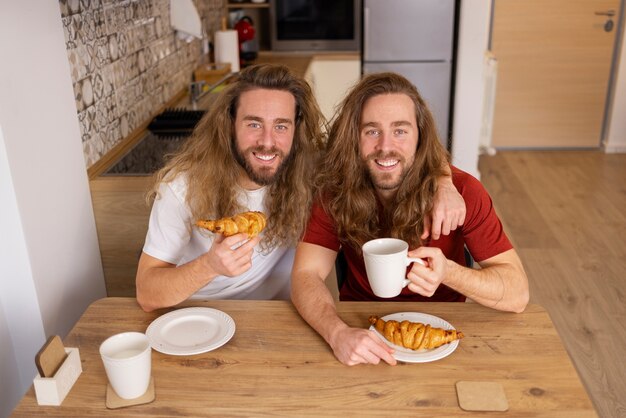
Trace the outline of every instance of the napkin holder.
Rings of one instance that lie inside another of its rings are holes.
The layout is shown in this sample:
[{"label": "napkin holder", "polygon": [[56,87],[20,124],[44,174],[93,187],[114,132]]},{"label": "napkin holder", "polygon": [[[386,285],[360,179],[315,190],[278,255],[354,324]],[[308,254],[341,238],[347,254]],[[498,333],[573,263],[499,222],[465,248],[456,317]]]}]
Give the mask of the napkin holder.
[{"label": "napkin holder", "polygon": [[56,372],[53,377],[45,378],[39,374],[34,380],[34,387],[38,405],[48,405],[59,406],[65,398],[82,372],[82,368],[78,348],[65,348],[67,356]]}]

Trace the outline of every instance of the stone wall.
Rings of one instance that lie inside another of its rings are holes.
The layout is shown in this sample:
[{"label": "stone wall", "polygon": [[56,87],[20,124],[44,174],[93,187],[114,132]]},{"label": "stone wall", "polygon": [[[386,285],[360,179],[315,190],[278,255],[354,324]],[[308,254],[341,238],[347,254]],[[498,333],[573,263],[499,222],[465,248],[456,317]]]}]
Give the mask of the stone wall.
[{"label": "stone wall", "polygon": [[[190,43],[178,39],[170,25],[170,0],[60,0],[59,2],[72,78],[86,164],[87,168],[97,161],[178,92],[190,83],[192,70],[197,66],[201,57],[201,40],[195,40]],[[218,27],[223,10],[223,0],[194,0],[202,21],[203,29],[211,35]]]}]

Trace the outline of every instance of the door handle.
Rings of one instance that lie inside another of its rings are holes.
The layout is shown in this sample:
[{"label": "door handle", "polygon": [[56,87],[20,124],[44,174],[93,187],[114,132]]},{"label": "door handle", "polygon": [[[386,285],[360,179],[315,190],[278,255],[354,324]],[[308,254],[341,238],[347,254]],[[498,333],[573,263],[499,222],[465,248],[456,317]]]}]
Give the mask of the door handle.
[{"label": "door handle", "polygon": [[602,11],[597,11],[596,10],[595,15],[612,17],[616,14],[615,10],[610,9],[612,10]]}]

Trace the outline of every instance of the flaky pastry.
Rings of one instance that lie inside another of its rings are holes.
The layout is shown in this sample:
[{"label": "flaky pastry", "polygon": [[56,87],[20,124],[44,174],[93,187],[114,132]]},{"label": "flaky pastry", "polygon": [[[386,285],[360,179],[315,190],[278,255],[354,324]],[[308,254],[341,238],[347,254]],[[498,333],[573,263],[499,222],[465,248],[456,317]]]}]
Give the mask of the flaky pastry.
[{"label": "flaky pastry", "polygon": [[386,321],[376,316],[370,316],[369,321],[381,335],[389,341],[399,346],[413,350],[430,349],[436,348],[464,337],[463,333],[455,330],[447,330],[439,328],[434,328],[428,324],[416,323],[405,320],[401,322],[393,320]]},{"label": "flaky pastry", "polygon": [[248,211],[229,217],[222,218],[217,220],[199,220],[196,222],[196,226],[209,230],[209,231],[222,234],[227,237],[240,233],[245,233],[251,238],[259,234],[265,227],[267,223],[266,217],[262,212],[254,211]]}]

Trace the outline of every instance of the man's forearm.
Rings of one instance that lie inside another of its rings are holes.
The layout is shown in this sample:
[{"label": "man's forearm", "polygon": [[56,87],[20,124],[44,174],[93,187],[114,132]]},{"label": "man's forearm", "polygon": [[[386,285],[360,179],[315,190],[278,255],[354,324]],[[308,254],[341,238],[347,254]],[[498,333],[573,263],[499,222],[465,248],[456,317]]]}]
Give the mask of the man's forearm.
[{"label": "man's forearm", "polygon": [[334,301],[330,292],[321,278],[317,277],[312,273],[299,271],[292,274],[292,284],[291,297],[294,305],[300,314],[310,326],[314,329],[331,345],[333,337],[338,330],[348,326],[337,315]]},{"label": "man's forearm", "polygon": [[138,274],[136,283],[137,291],[137,301],[146,312],[165,307],[173,306],[187,299],[197,291],[218,275],[214,274],[209,274],[199,258],[183,265],[176,267],[151,267],[144,269]]},{"label": "man's forearm", "polygon": [[491,308],[506,311],[521,312],[525,309],[529,298],[527,281],[523,268],[515,263],[507,263],[487,266],[478,270],[460,266],[452,261],[448,261],[448,276],[444,283],[449,287],[468,297],[478,303]]}]

